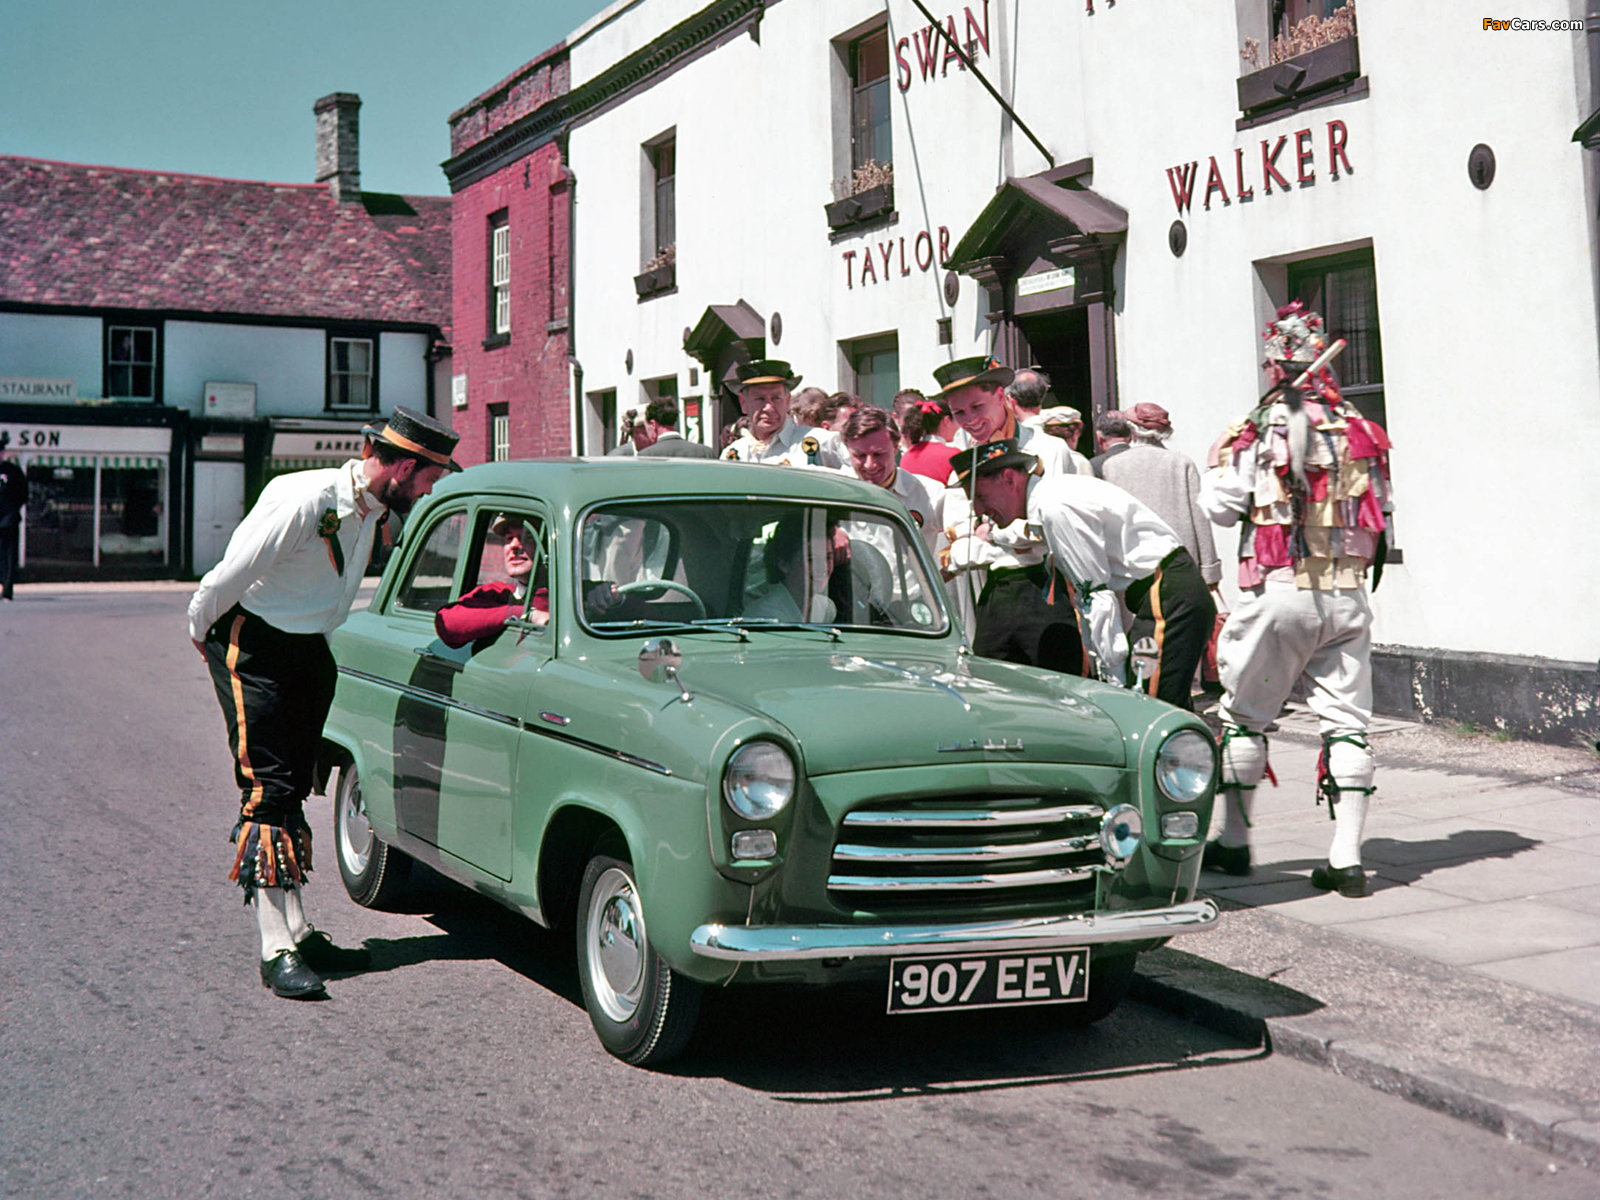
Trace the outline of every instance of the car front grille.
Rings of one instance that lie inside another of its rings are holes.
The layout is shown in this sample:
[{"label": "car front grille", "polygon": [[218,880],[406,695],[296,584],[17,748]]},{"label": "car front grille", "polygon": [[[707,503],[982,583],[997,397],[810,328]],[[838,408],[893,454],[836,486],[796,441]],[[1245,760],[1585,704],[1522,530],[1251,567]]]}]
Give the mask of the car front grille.
[{"label": "car front grille", "polygon": [[859,808],[844,816],[833,854],[828,886],[831,898],[847,907],[872,909],[961,897],[965,902],[996,900],[1026,901],[1093,888],[1094,870],[1105,862],[1097,831],[1104,810],[1100,805],[1040,797],[978,797],[964,796]]}]

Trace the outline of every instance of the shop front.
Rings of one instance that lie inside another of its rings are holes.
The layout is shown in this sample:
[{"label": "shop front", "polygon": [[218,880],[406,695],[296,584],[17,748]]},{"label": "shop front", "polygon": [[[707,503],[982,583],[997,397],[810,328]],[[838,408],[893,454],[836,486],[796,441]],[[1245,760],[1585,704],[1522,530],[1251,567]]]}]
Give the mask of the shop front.
[{"label": "shop front", "polygon": [[10,435],[10,450],[27,475],[30,495],[23,516],[18,560],[27,580],[167,577],[174,571],[174,503],[173,430],[168,427],[6,421],[0,428]]}]

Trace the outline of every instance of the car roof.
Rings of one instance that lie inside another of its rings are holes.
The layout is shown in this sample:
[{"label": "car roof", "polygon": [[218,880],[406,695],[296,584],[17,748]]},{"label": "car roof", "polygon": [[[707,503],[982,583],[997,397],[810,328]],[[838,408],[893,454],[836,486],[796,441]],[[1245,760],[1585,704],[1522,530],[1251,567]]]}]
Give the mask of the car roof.
[{"label": "car roof", "polygon": [[888,491],[832,469],[786,467],[715,460],[616,457],[598,458],[574,457],[515,460],[483,464],[447,476],[432,489],[433,498],[489,493],[525,493],[558,507],[569,505],[575,509],[603,499],[648,495],[717,495],[790,498],[827,503],[891,505],[898,500]]}]

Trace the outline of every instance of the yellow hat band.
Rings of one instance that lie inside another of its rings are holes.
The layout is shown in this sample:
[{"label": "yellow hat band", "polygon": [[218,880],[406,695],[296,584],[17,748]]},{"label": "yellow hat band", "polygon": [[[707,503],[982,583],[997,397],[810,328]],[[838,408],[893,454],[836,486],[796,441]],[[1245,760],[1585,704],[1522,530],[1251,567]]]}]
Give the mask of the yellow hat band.
[{"label": "yellow hat band", "polygon": [[399,434],[390,426],[386,425],[381,435],[382,439],[408,452],[441,466],[450,466],[450,456],[429,449]]}]

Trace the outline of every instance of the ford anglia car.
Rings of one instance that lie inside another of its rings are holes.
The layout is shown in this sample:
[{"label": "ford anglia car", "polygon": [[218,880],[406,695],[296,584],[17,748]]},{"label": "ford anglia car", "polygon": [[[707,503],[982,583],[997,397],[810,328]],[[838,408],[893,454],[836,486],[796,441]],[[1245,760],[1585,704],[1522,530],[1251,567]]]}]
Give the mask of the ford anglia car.
[{"label": "ford anglia car", "polygon": [[1127,991],[1137,953],[1217,920],[1216,906],[1194,896],[1217,770],[1213,738],[1194,715],[1118,687],[972,656],[953,618],[916,515],[888,492],[830,472],[687,459],[498,462],[452,476],[415,510],[370,604],[332,637],[340,683],[324,736],[323,784],[334,772],[337,867],[352,899],[374,908],[394,901],[414,859],[544,925],[571,923],[584,1001],[604,1047],[631,1063],[661,1062],[684,1048],[705,985],[876,981],[892,1014],[1048,1004],[1069,1024],[1107,1015]]}]

